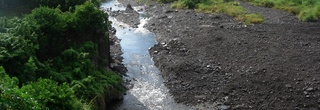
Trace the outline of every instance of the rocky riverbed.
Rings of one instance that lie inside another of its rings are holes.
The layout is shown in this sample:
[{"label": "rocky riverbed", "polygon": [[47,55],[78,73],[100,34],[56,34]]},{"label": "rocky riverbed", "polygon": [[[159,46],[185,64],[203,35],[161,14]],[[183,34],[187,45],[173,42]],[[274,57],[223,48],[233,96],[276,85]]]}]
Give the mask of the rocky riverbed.
[{"label": "rocky riverbed", "polygon": [[[208,14],[195,12],[194,10],[182,10],[172,9],[169,4],[163,4],[151,3],[145,8],[153,17],[148,23],[147,28],[156,34],[158,44],[149,50],[151,55],[157,66],[160,69],[165,80],[166,85],[177,102],[193,106],[197,106],[201,109],[209,109],[217,107],[221,109],[320,109],[320,22],[300,22],[295,16],[288,13],[268,8],[258,7],[243,3],[241,5],[248,9],[249,12],[258,12],[265,16],[266,20],[263,24],[247,25],[234,20],[230,17],[223,14]],[[125,4],[128,4],[130,0],[119,0]],[[142,5],[137,3],[130,3],[136,5]]]}]

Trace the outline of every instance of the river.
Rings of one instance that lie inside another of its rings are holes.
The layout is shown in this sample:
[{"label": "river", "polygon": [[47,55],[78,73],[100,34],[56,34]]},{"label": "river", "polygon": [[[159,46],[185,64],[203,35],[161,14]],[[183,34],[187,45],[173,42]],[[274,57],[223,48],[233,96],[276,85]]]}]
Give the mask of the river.
[{"label": "river", "polygon": [[[169,92],[168,88],[164,85],[164,81],[162,77],[158,68],[154,64],[149,54],[148,49],[156,44],[155,34],[143,27],[147,23],[150,18],[143,16],[146,13],[142,10],[143,11],[139,11],[140,15],[140,23],[137,28],[132,28],[128,26],[128,25],[118,21],[114,17],[109,17],[109,20],[113,22],[111,25],[117,29],[116,36],[121,40],[120,44],[122,48],[123,54],[123,63],[128,70],[127,74],[128,76],[123,79],[126,80],[130,80],[133,85],[132,89],[128,90],[122,101],[112,106],[110,109],[119,110],[189,110],[190,108],[184,105],[176,103],[173,99]],[[104,9],[112,7],[112,11],[119,10],[123,10],[126,8],[115,0],[110,0],[103,2],[101,8]],[[135,9],[140,7],[132,7]]]}]

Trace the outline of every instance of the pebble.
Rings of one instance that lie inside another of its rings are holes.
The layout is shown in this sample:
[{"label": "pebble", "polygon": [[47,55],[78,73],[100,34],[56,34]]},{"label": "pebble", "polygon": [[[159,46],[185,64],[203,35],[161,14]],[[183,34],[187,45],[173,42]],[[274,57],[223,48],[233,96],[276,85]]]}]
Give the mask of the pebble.
[{"label": "pebble", "polygon": [[167,16],[166,15],[162,15],[157,18],[160,19],[167,18]]},{"label": "pebble", "polygon": [[306,95],[306,98],[310,98],[310,95]]},{"label": "pebble", "polygon": [[286,84],[285,87],[290,88],[292,88],[292,85],[288,84]]},{"label": "pebble", "polygon": [[194,98],[198,99],[202,99],[206,98],[206,95],[196,95],[198,96],[194,96]]},{"label": "pebble", "polygon": [[306,91],[309,92],[313,92],[314,90],[314,88],[307,88]]},{"label": "pebble", "polygon": [[221,110],[229,110],[230,108],[230,106],[222,105],[218,108]]},{"label": "pebble", "polygon": [[157,52],[159,51],[154,51],[155,54],[159,53]]}]

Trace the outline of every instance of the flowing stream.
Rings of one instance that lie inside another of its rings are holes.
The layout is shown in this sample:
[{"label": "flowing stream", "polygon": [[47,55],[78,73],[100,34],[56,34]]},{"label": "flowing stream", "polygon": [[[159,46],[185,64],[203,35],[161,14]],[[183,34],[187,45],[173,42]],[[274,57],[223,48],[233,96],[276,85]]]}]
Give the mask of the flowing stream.
[{"label": "flowing stream", "polygon": [[[127,91],[127,93],[124,97],[123,101],[113,106],[109,109],[122,110],[187,110],[191,108],[181,104],[177,104],[173,99],[168,92],[168,88],[164,85],[164,81],[162,77],[158,68],[154,64],[148,52],[148,49],[156,44],[155,35],[147,29],[143,27],[147,22],[150,18],[143,17],[146,12],[140,11],[140,25],[138,25],[138,28],[130,28],[128,25],[118,21],[114,17],[109,17],[109,20],[113,22],[111,25],[117,29],[116,36],[121,40],[120,44],[122,48],[123,54],[123,64],[127,67],[128,71],[127,73],[128,77],[125,77],[125,80],[130,80],[133,85],[133,88]],[[110,0],[103,3],[101,8],[104,9],[112,7],[112,11],[119,10],[123,10],[126,8],[115,0]],[[132,7],[135,9],[138,7]]]}]

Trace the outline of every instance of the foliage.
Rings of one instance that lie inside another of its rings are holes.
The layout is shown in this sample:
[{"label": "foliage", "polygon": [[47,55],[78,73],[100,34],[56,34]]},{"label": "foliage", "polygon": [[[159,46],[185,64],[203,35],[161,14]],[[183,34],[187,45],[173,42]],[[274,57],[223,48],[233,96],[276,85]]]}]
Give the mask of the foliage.
[{"label": "foliage", "polygon": [[4,8],[4,9],[8,8],[11,9],[15,7],[18,7],[27,9],[31,9],[42,6],[46,7],[55,8],[59,7],[62,11],[74,11],[75,7],[75,6],[80,5],[86,2],[86,1],[90,1],[92,3],[97,7],[99,7],[101,3],[100,4],[100,0],[2,0],[0,6],[0,8]]},{"label": "foliage", "polygon": [[257,14],[244,14],[246,15],[237,16],[237,18],[236,19],[241,21],[245,21],[243,22],[247,24],[253,24],[251,23],[255,24],[258,24],[263,22],[264,20],[262,16],[263,15]]},{"label": "foliage", "polygon": [[34,99],[38,100],[39,104],[40,102],[43,108],[44,107],[52,109],[57,109],[62,110],[60,109],[69,110],[76,110],[81,109],[82,103],[76,97],[73,90],[71,89],[67,83],[65,83],[58,85],[58,83],[49,79],[43,79],[39,78],[37,82],[33,82],[28,84],[21,87],[21,92],[30,93],[34,98]]},{"label": "foliage", "polygon": [[27,15],[23,18],[0,18],[0,80],[1,84],[0,89],[1,93],[0,98],[0,109],[79,109],[92,108],[95,97],[107,96],[111,94],[119,94],[123,92],[122,82],[122,78],[115,73],[105,69],[108,63],[109,56],[108,49],[108,35],[107,31],[111,24],[108,20],[108,15],[102,11],[97,6],[98,0],[82,0],[78,1],[74,0],[31,0],[36,6],[39,1],[42,6],[33,10],[31,14]]},{"label": "foliage", "polygon": [[256,5],[263,6],[267,7],[274,8],[287,11],[294,14],[298,15],[298,18],[303,21],[314,21],[320,19],[320,1],[318,0],[246,0]]},{"label": "foliage", "polygon": [[214,13],[223,13],[236,18],[238,20],[242,21],[246,23],[262,23],[264,20],[262,16],[261,15],[257,16],[257,14],[248,14],[246,10],[242,7],[241,8],[240,3],[234,0],[178,0],[180,1],[176,1],[172,6],[173,8],[190,9],[190,8],[193,9],[195,8],[197,12]]},{"label": "foliage", "polygon": [[89,2],[86,2],[82,5],[76,6],[76,9],[74,13],[75,14],[75,18],[77,18],[77,24],[78,32],[83,32],[84,30],[88,32],[91,32],[90,34],[94,34],[92,32],[95,31],[105,31],[111,24],[108,20],[108,15],[106,14],[102,11],[96,8],[93,4]]},{"label": "foliage", "polygon": [[38,57],[42,60],[50,58],[57,55],[58,54],[63,50],[65,45],[61,45],[61,43],[64,39],[64,35],[66,31],[66,25],[67,25],[64,19],[63,20],[63,15],[60,9],[56,8],[54,9],[46,7],[41,7],[33,10],[32,13],[27,16],[26,16],[25,20],[27,21],[29,25],[32,25],[32,30],[38,37],[36,43],[39,44],[39,49],[43,51],[37,51],[37,56],[41,56],[43,57]]},{"label": "foliage", "polygon": [[4,68],[1,65],[0,68],[0,90],[1,94],[0,95],[0,109],[3,110],[14,110],[31,109],[40,110],[42,106],[39,102],[39,101],[34,98],[29,92],[23,92],[19,89],[18,84],[19,83],[17,78],[13,77],[14,78],[10,78],[5,72]]},{"label": "foliage", "polygon": [[166,3],[177,1],[178,0],[156,0],[157,2]]},{"label": "foliage", "polygon": [[72,88],[70,88],[68,84],[64,83],[65,84],[58,85],[58,83],[49,79],[38,79],[38,81],[29,83],[25,85],[20,88],[18,86],[18,79],[14,77],[10,78],[5,72],[3,68],[3,67],[0,66],[0,74],[1,78],[0,80],[1,84],[0,89],[1,93],[0,98],[0,109],[13,109],[11,110],[33,109],[37,110],[44,109],[61,109],[76,110],[80,109],[84,106],[86,105],[81,102],[81,101],[77,99]]},{"label": "foliage", "polygon": [[52,61],[53,67],[59,74],[55,74],[54,79],[55,80],[61,82],[66,82],[71,83],[76,91],[77,96],[80,96],[86,99],[91,99],[95,96],[102,96],[106,90],[109,91],[115,91],[120,93],[124,91],[124,89],[120,86],[122,82],[121,77],[120,77],[116,74],[112,72],[108,72],[101,68],[96,66],[92,63],[91,64],[90,58],[95,55],[94,54],[97,50],[97,46],[92,42],[87,42],[75,49],[71,48],[64,51],[61,56],[57,57]]},{"label": "foliage", "polygon": [[[37,60],[32,58],[38,46],[34,44],[34,35],[31,35],[29,25],[24,22],[20,19],[15,17],[15,18],[10,19],[3,17],[4,18],[0,18],[0,25],[1,25],[0,29],[6,30],[7,31],[2,31],[2,33],[0,33],[0,65],[3,65],[4,67],[11,76],[19,77],[19,79],[23,82],[27,81],[27,79],[30,80],[35,80],[35,75],[33,70],[35,70],[34,63]],[[28,37],[25,36],[30,36]]]},{"label": "foliage", "polygon": [[105,32],[110,25],[107,14],[97,8],[90,2],[86,2],[82,5],[76,6],[75,12],[63,12],[58,8],[53,9],[48,7],[42,7],[34,9],[30,15],[26,16],[25,21],[28,21],[28,24],[30,24],[35,35],[39,36],[36,41],[36,44],[39,44],[39,49],[43,51],[37,51],[37,55],[40,61],[50,59],[58,55],[63,51],[71,46],[75,44],[82,43],[91,40],[96,43],[100,42],[102,38],[103,39],[107,40]]}]

